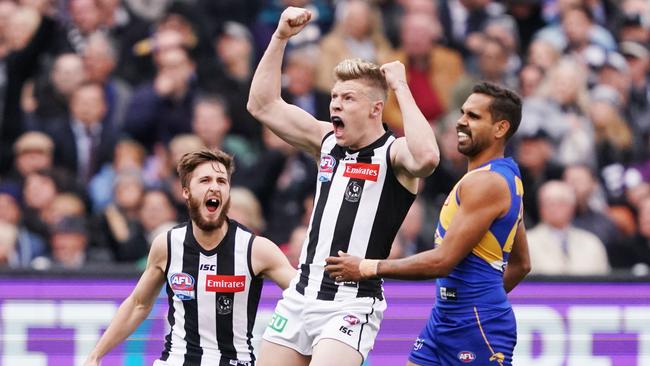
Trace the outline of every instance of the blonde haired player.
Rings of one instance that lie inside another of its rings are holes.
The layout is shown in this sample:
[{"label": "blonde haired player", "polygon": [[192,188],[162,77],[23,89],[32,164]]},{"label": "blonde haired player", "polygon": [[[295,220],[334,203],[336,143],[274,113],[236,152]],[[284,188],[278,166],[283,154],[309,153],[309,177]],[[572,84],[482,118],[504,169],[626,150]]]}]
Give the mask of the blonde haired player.
[{"label": "blonde haired player", "polygon": [[[311,13],[304,9],[290,7],[283,12],[277,28],[253,78],[248,105],[249,111],[282,139],[320,160],[314,207],[300,257],[299,275],[295,277],[277,305],[273,319],[264,335],[258,365],[361,365],[374,343],[386,306],[379,278],[351,283],[329,278],[324,270],[325,258],[342,250],[365,258],[382,259],[388,256],[393,239],[415,197],[419,178],[430,175],[439,162],[439,152],[433,131],[416,105],[406,82],[404,65],[396,61],[382,66],[359,60],[344,60],[335,69],[336,82],[332,89],[330,106],[331,122],[319,121],[302,109],[286,103],[280,96],[280,83],[283,54],[289,38],[301,31],[311,18]],[[389,89],[396,94],[404,122],[405,137],[397,138],[383,127],[382,114]]]}]

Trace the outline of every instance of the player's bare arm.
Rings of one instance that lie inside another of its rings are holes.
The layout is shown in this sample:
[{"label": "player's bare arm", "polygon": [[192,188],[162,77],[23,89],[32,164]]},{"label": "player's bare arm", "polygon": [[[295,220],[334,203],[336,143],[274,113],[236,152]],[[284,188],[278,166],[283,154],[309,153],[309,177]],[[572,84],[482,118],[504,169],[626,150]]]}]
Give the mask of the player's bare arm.
[{"label": "player's bare arm", "polygon": [[332,130],[331,123],[318,121],[307,112],[293,105],[286,103],[281,97],[281,68],[283,56],[289,38],[301,31],[311,19],[311,12],[305,9],[293,7],[287,7],[282,14],[276,30],[254,74],[251,86],[247,108],[252,115],[276,134],[292,145],[305,151],[314,157],[319,157],[321,141],[325,134]]},{"label": "player's bare arm", "polygon": [[253,270],[256,275],[262,275],[269,278],[280,286],[283,290],[287,288],[297,272],[291,265],[287,258],[277,245],[272,242],[268,239],[263,237],[255,237],[252,247],[252,266]]},{"label": "player's bare arm", "polygon": [[167,246],[166,233],[162,233],[154,239],[150,251],[146,268],[133,291],[122,303],[113,319],[84,364],[84,366],[96,366],[105,355],[117,345],[126,339],[148,316],[165,281],[165,269],[167,258]]},{"label": "player's bare arm", "polygon": [[504,287],[507,293],[516,287],[518,283],[522,281],[531,270],[531,266],[527,240],[524,224],[522,220],[517,230],[506,268],[504,274]]},{"label": "player's bare arm", "polygon": [[327,264],[326,270],[332,278],[339,280],[356,281],[377,276],[387,278],[421,280],[447,276],[457,264],[471,252],[488,230],[493,221],[506,213],[510,206],[510,197],[507,182],[497,173],[486,171],[481,171],[470,174],[463,180],[459,189],[459,193],[461,204],[458,211],[451,222],[442,244],[435,248],[406,258],[391,260],[365,260],[361,263],[362,259],[344,254],[338,257],[330,257],[326,259]]},{"label": "player's bare arm", "polygon": [[[401,183],[408,188],[415,186],[417,190],[417,180],[413,178],[426,177],[433,173],[439,162],[439,151],[434,132],[425,117],[417,106],[406,81],[405,67],[399,60],[380,66],[390,88],[395,94],[398,101],[404,123],[404,130],[405,136],[396,140],[391,147],[391,160]],[[415,194],[416,190],[411,190]]]}]

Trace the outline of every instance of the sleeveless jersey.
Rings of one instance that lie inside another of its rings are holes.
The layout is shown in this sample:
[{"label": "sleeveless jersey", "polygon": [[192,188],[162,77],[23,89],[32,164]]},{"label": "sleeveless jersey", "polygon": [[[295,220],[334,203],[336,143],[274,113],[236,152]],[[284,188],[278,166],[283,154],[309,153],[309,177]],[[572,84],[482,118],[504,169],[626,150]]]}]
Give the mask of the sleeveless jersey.
[{"label": "sleeveless jersey", "polygon": [[[503,285],[503,275],[514,240],[517,229],[521,221],[523,206],[522,202],[523,190],[519,168],[511,158],[499,158],[490,161],[478,168],[467,173],[463,178],[474,172],[484,170],[495,172],[504,177],[507,182],[510,193],[510,207],[507,213],[493,222],[488,231],[474,248],[471,253],[458,264],[447,277],[439,278],[437,284],[436,307],[441,310],[454,311],[471,311],[473,306],[496,309],[510,308]],[[441,211],[435,234],[435,246],[444,245],[445,232],[462,202],[458,193],[458,189],[463,179],[461,179],[451,191]],[[465,190],[472,189],[468,185]]]},{"label": "sleeveless jersey", "polygon": [[253,365],[255,358],[251,344],[252,332],[262,287],[262,279],[254,275],[251,264],[251,252],[254,235],[235,221],[229,219],[229,227],[226,236],[217,247],[209,251],[202,248],[193,236],[191,222],[177,226],[167,233],[168,260],[165,274],[167,279],[166,290],[168,297],[169,309],[167,318],[171,331],[166,337],[161,359],[171,366],[181,366],[225,365],[248,366]]},{"label": "sleeveless jersey", "polygon": [[390,147],[395,138],[390,131],[371,144],[355,151],[337,145],[335,135],[331,132],[325,136],[321,145],[321,154],[314,205],[310,223],[300,257],[299,276],[296,285],[297,292],[308,297],[323,300],[339,300],[360,297],[376,297],[383,300],[381,280],[374,280],[355,282],[336,283],[324,272],[325,258],[329,256],[336,256],[339,250],[364,258],[384,259],[389,255],[392,243],[415,197],[397,180],[390,162]]}]

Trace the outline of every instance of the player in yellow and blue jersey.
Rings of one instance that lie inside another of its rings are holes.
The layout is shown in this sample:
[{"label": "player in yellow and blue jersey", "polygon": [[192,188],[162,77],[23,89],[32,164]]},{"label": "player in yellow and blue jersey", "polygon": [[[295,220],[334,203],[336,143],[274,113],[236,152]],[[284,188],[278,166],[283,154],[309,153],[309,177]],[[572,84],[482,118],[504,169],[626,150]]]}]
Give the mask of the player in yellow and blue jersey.
[{"label": "player in yellow and blue jersey", "polygon": [[521,176],[517,164],[510,158],[504,158],[505,144],[518,128],[521,118],[521,99],[512,91],[487,82],[475,85],[461,109],[462,115],[457,122],[458,150],[468,158],[468,171],[452,190],[441,211],[435,234],[435,248],[406,258],[391,260],[376,260],[362,259],[339,251],[339,257],[328,257],[326,269],[336,281],[355,281],[377,277],[419,280],[437,278],[436,304],[427,324],[418,337],[411,352],[408,365],[437,366],[471,363],[479,365],[511,366],[513,352],[516,342],[516,321],[506,294],[518,284],[531,269],[525,230],[522,220],[523,213]]}]

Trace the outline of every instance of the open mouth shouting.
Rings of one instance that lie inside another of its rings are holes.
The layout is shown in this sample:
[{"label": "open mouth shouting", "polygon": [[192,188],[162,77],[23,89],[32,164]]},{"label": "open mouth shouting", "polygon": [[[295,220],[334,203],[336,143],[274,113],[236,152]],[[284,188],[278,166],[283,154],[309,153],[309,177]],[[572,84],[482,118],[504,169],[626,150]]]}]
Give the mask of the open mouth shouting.
[{"label": "open mouth shouting", "polygon": [[338,116],[332,116],[331,119],[334,128],[334,132],[336,137],[341,137],[345,125],[342,119]]},{"label": "open mouth shouting", "polygon": [[221,202],[219,199],[215,198],[208,198],[205,203],[207,210],[212,213],[216,211],[219,207],[221,203]]}]

